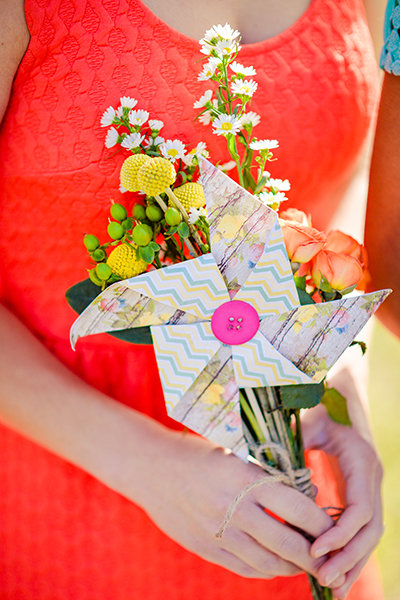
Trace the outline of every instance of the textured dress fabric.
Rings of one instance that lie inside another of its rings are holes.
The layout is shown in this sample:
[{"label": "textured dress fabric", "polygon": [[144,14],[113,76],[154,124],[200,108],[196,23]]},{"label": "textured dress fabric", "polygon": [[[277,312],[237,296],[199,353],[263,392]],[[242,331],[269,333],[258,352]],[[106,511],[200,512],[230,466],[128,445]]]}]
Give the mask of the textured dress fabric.
[{"label": "textured dress fabric", "polygon": [[399,0],[388,0],[385,16],[384,31],[384,45],[382,49],[380,60],[380,66],[387,72],[396,75],[400,75],[400,4]]},{"label": "textured dress fabric", "polygon": [[[210,86],[196,80],[201,69],[198,42],[166,25],[139,0],[26,0],[25,5],[31,40],[14,81],[9,107],[0,133],[1,251],[2,299],[54,355],[83,379],[112,397],[172,427],[178,426],[167,417],[152,347],[130,346],[103,334],[82,340],[74,354],[69,346],[68,333],[75,316],[63,297],[66,289],[83,278],[88,267],[81,237],[87,231],[104,238],[110,199],[119,200],[118,171],[125,155],[104,148],[104,131],[98,123],[107,106],[118,106],[121,95],[138,98],[138,106],[165,123],[164,138],[179,138],[192,147],[200,140],[207,142],[213,162],[229,160],[224,141],[194,120],[193,102]],[[166,537],[140,509],[78,469],[1,426],[0,495],[0,600],[114,600],[184,598],[251,600],[311,600],[306,576],[282,580],[246,580],[194,556]],[[291,205],[312,212],[316,226],[325,226],[338,204],[338,191],[354,168],[369,127],[376,99],[377,73],[361,0],[313,0],[304,15],[290,28],[274,38],[243,46],[239,62],[255,65],[259,87],[251,107],[263,117],[256,131],[259,138],[279,138],[278,161],[269,166],[273,176],[292,180]],[[336,504],[336,483],[327,475],[326,460],[316,452],[309,456],[318,485],[323,491],[322,504]],[[367,568],[349,597],[357,600],[381,599],[379,584],[373,572]],[[135,198],[126,194],[123,200],[132,206]]]}]

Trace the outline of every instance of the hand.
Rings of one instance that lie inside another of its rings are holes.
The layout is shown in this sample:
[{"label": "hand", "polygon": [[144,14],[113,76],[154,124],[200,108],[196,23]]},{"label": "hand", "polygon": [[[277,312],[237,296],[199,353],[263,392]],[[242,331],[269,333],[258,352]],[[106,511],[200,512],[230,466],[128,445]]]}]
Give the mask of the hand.
[{"label": "hand", "polygon": [[[346,508],[334,526],[316,539],[311,547],[311,556],[328,558],[318,571],[318,579],[321,584],[331,587],[336,598],[343,599],[360,573],[383,533],[381,492],[382,468],[375,449],[370,443],[363,439],[355,429],[334,423],[326,414],[323,406],[312,410],[312,421],[304,427],[305,446],[321,449],[336,457],[346,483]],[[339,586],[336,579],[341,576],[346,578]]]},{"label": "hand", "polygon": [[125,474],[114,487],[127,497],[134,498],[139,484],[141,491],[140,503],[155,523],[168,535],[184,547],[207,560],[245,577],[268,579],[275,576],[289,576],[305,571],[316,574],[326,558],[313,559],[310,554],[310,542],[298,531],[266,514],[265,507],[285,521],[316,538],[332,526],[332,519],[311,500],[299,492],[279,483],[274,482],[258,486],[245,496],[238,506],[222,538],[217,540],[216,534],[233,499],[250,483],[267,476],[260,468],[253,464],[245,463],[233,455],[197,436],[173,432],[168,430],[153,444],[156,451],[145,468],[138,482],[138,477],[127,479]]}]

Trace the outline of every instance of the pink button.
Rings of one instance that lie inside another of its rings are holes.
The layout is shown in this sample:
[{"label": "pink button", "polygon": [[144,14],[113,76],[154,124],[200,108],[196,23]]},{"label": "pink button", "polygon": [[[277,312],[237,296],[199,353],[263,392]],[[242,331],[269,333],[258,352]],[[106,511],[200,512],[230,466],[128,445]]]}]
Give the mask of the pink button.
[{"label": "pink button", "polygon": [[257,312],[249,303],[237,300],[233,300],[224,303],[215,310],[211,320],[211,327],[215,337],[225,344],[230,345],[237,345],[245,343],[254,337],[259,328],[260,322]]}]

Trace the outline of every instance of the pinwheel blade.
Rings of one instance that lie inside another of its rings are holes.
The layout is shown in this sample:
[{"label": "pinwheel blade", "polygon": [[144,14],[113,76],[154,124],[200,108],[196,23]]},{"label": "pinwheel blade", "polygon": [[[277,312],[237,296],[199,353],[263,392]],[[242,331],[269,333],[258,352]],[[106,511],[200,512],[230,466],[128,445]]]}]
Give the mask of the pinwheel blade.
[{"label": "pinwheel blade", "polygon": [[221,346],[221,342],[213,335],[209,321],[184,325],[164,325],[151,327],[151,330],[156,358],[168,412],[172,410],[204,369]]},{"label": "pinwheel blade", "polygon": [[273,314],[278,315],[299,305],[298,296],[284,242],[281,229],[278,220],[276,220],[267,241],[262,255],[237,294],[234,299],[249,302],[257,311],[260,317]]},{"label": "pinwheel blade", "polygon": [[352,342],[361,329],[392,290],[383,290],[363,295],[344,298],[331,302],[301,306],[289,312],[283,313],[278,317],[272,316],[262,319],[259,330],[271,343],[275,349],[316,382],[321,381],[329,369]]},{"label": "pinwheel blade", "polygon": [[232,355],[235,377],[239,387],[248,387],[277,386],[299,384],[313,384],[313,380],[302,372],[286,358],[280,354],[264,336],[258,331],[252,339],[242,345],[232,346]]},{"label": "pinwheel blade", "polygon": [[201,320],[210,318],[217,307],[224,302],[230,299],[225,285],[212,254],[208,253],[199,257],[140,275],[124,281],[125,285],[144,295],[175,308],[194,315]]},{"label": "pinwheel blade", "polygon": [[219,349],[214,355],[199,376],[194,381],[191,386],[174,407],[168,409],[169,416],[182,423],[195,432],[223,447],[231,449],[235,454],[243,459],[247,459],[248,449],[243,435],[239,401],[239,391],[234,375],[231,357],[231,347],[221,344]]},{"label": "pinwheel blade", "polygon": [[70,333],[71,346],[75,347],[77,340],[82,337],[99,333],[118,331],[132,328],[165,323],[190,323],[198,320],[196,316],[166,304],[157,301],[133,290],[126,286],[124,282],[118,282],[108,287],[100,294],[95,299],[79,316],[72,325]]},{"label": "pinwheel blade", "polygon": [[204,158],[200,158],[201,181],[205,193],[210,231],[211,250],[232,298],[248,278],[250,273],[263,252],[265,244],[277,218],[277,214],[223,173]]}]

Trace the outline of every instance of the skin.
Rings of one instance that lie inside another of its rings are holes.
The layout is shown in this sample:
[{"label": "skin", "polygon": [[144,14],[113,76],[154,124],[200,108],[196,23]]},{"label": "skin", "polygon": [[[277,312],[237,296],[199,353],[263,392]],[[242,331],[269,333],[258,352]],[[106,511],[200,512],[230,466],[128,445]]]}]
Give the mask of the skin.
[{"label": "skin", "polygon": [[372,279],[370,285],[371,290],[390,286],[394,291],[384,304],[378,314],[383,323],[396,335],[400,338],[400,273],[398,257],[400,253],[400,237],[398,233],[400,228],[400,174],[398,166],[400,151],[400,119],[399,115],[400,97],[400,77],[385,73],[382,91],[373,154],[371,164],[369,193],[367,209],[365,238],[369,257],[369,268]]},{"label": "skin", "polygon": [[[293,575],[305,570],[317,576],[322,584],[331,584],[338,598],[344,597],[381,536],[382,530],[380,495],[381,467],[370,437],[363,410],[360,391],[349,373],[343,371],[335,384],[348,398],[353,424],[353,429],[335,424],[327,416],[323,406],[308,412],[304,427],[306,446],[326,450],[337,457],[345,478],[347,508],[335,526],[325,512],[302,494],[281,484],[274,483],[257,487],[240,503],[222,540],[217,540],[215,535],[233,498],[248,484],[266,476],[255,464],[247,464],[209,442],[193,435],[177,433],[93,389],[58,362],[6,308],[0,307],[0,348],[6,349],[0,362],[0,419],[5,424],[93,475],[106,485],[142,507],[163,531],[183,546],[208,560],[245,577],[266,579],[279,575]],[[287,11],[278,10],[282,2],[271,0],[267,5],[261,0],[246,4],[246,10],[242,10],[240,0],[224,0],[220,3],[205,1],[202,17],[195,21],[185,7],[188,3],[176,0],[168,3],[167,21],[173,17],[175,28],[197,37],[214,23],[228,21],[243,32],[245,42],[257,41],[276,34],[290,26],[308,6],[309,1],[287,2]],[[3,0],[0,21],[0,108],[3,113],[7,105],[13,77],[30,38],[25,23],[22,1]],[[148,0],[146,4],[162,18],[163,2]],[[281,523],[267,515],[262,508],[267,508],[287,522]],[[316,538],[313,545],[291,525]],[[14,344],[8,345],[11,330]],[[331,550],[339,550],[332,556],[328,555]]]}]

